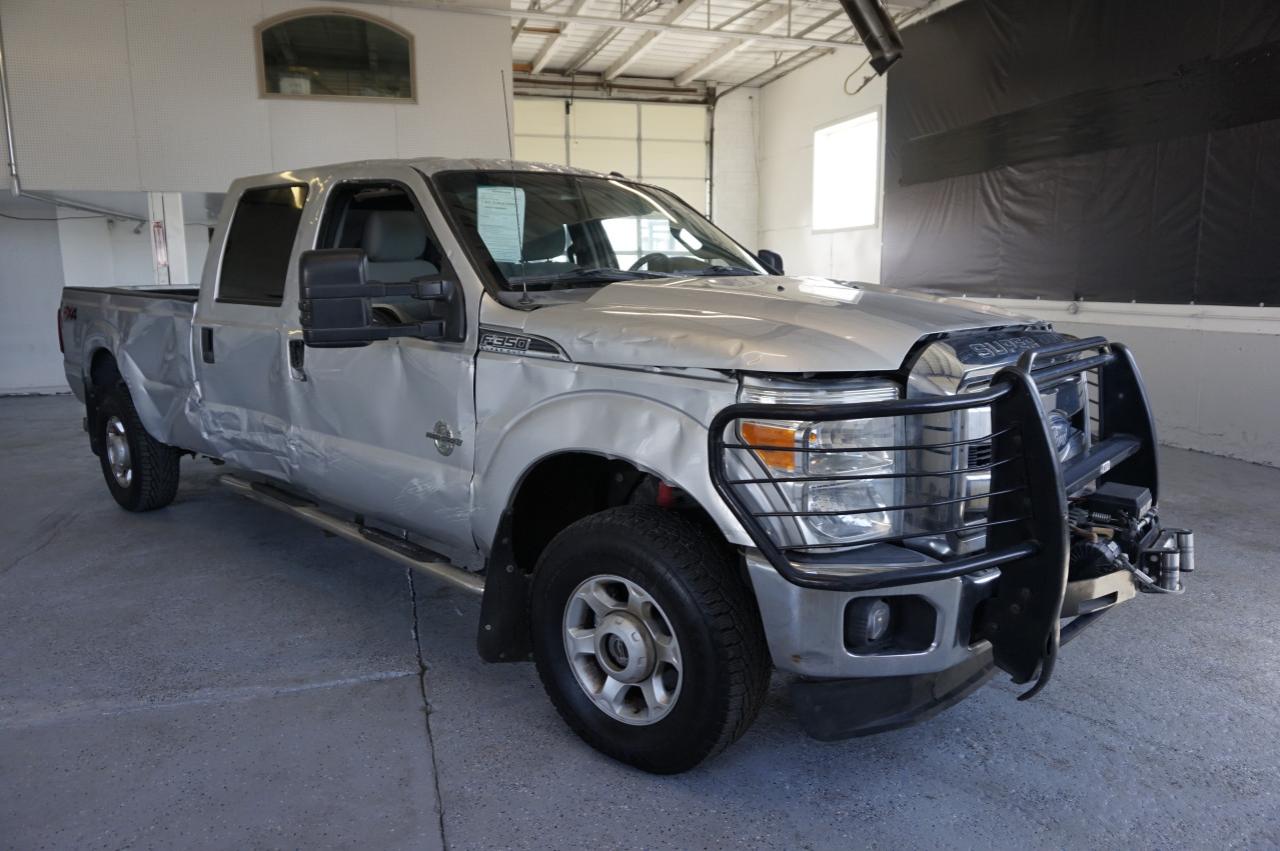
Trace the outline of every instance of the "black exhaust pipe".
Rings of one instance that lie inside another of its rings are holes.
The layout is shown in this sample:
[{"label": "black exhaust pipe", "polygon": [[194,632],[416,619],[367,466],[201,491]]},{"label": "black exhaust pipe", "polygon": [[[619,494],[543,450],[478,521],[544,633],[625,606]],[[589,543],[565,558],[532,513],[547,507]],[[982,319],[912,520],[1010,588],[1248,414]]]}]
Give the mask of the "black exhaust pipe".
[{"label": "black exhaust pipe", "polygon": [[840,0],[841,4],[860,37],[863,44],[871,55],[870,64],[878,74],[882,74],[894,63],[902,57],[903,47],[900,32],[884,7],[879,0]]}]

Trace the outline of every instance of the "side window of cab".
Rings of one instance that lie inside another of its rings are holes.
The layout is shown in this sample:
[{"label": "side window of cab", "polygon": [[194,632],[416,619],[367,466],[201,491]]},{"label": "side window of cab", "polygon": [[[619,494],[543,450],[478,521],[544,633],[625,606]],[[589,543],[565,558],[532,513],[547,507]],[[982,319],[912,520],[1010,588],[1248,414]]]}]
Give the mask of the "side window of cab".
[{"label": "side window of cab", "polygon": [[237,200],[225,245],[218,279],[216,301],[277,308],[281,304],[294,242],[307,198],[308,188],[304,185],[282,185],[247,189]]},{"label": "side window of cab", "polygon": [[[339,184],[330,192],[316,248],[357,248],[364,251],[367,259],[367,280],[385,283],[405,283],[415,279],[449,276],[448,264],[426,219],[409,190],[398,183],[359,181]],[[383,298],[371,307],[375,324],[398,325],[443,318],[445,303],[424,301],[407,296]]]}]

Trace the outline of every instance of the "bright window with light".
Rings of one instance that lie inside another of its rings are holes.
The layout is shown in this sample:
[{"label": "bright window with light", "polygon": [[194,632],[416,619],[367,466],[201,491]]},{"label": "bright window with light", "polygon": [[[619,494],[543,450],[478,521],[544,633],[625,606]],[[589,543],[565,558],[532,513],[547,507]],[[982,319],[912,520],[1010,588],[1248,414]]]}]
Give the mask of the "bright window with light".
[{"label": "bright window with light", "polygon": [[814,132],[812,226],[815,231],[847,229],[875,225],[877,220],[879,159],[880,153],[879,111],[874,111],[818,130]]}]

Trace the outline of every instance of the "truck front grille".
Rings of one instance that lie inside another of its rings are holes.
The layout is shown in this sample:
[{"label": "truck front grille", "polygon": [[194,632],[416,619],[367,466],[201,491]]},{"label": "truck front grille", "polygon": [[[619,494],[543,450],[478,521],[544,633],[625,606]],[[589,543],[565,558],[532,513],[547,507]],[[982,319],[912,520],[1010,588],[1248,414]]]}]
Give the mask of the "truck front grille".
[{"label": "truck front grille", "polygon": [[968,462],[967,466],[971,468],[990,465],[992,460],[994,451],[993,445],[989,442],[970,445],[968,448]]}]

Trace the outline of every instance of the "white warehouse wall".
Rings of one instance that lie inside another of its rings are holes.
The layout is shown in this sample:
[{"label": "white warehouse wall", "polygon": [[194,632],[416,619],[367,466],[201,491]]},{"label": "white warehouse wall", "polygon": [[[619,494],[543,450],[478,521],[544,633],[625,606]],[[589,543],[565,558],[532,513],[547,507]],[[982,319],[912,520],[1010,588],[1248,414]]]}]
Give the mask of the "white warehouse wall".
[{"label": "white warehouse wall", "polygon": [[758,244],[758,180],[759,168],[756,136],[759,128],[758,113],[760,89],[741,87],[716,102],[712,117],[712,184],[711,217],[720,228],[753,252],[770,246]]},{"label": "white warehouse wall", "polygon": [[[1212,307],[1188,305],[1090,304],[982,299],[1051,321],[1062,330],[1079,335],[1100,335],[1130,344],[1147,381],[1161,440],[1168,444],[1280,467],[1280,371],[1269,366],[1280,361],[1280,308]],[[843,93],[847,77],[851,91],[862,82],[866,69],[849,76],[861,58],[847,52],[820,59],[760,89],[758,117],[758,246],[781,251],[790,274],[808,274],[879,283],[882,226],[828,233],[814,233],[811,226],[813,133],[819,127],[875,109],[883,111],[886,83],[879,77],[855,97]]]},{"label": "white warehouse wall", "polygon": [[[436,155],[502,157],[507,149],[504,104],[510,97],[510,22],[505,19],[379,5],[260,0],[3,0],[0,7],[10,81],[20,179],[26,189],[56,191],[223,191],[234,177],[352,159]],[[417,100],[416,104],[261,98],[258,89],[254,26],[265,19],[302,8],[342,8],[387,19],[414,34]]]},{"label": "white warehouse wall", "polygon": [[758,122],[759,195],[758,212],[758,246],[782,253],[788,273],[818,275],[875,283],[880,280],[881,231],[879,210],[875,226],[815,234],[812,228],[813,133],[817,128],[883,108],[885,93],[884,78],[877,78],[855,97],[844,94],[844,79],[860,59],[856,53],[845,51],[819,59],[761,89]]},{"label": "white warehouse wall", "polygon": [[55,319],[59,307],[63,273],[59,246],[57,212],[54,207],[27,199],[9,197],[7,191],[0,195],[0,391],[46,392],[67,389],[57,344]]},{"label": "white warehouse wall", "polygon": [[[64,208],[59,211],[58,234],[65,286],[154,286],[151,235],[147,226],[135,233],[136,222],[87,215],[78,211]],[[188,278],[192,285],[200,283],[208,247],[208,231],[206,226],[187,224],[184,229],[186,239]]]},{"label": "white warehouse wall", "polygon": [[[510,91],[510,21],[503,19],[382,5],[267,0],[0,0],[19,176],[24,190],[78,196],[98,192],[223,192],[235,177],[352,159],[425,156],[506,156]],[[150,233],[132,234],[133,222],[108,220],[23,201],[24,216],[37,209],[53,221],[40,223],[0,220],[0,393],[65,389],[51,321],[62,286],[151,285]],[[301,8],[339,8],[387,19],[414,36],[417,102],[405,103],[261,98],[258,90],[255,27],[262,20]],[[186,231],[190,281],[201,279],[208,234],[189,213]],[[9,179],[0,168],[0,191],[8,193]]]}]

